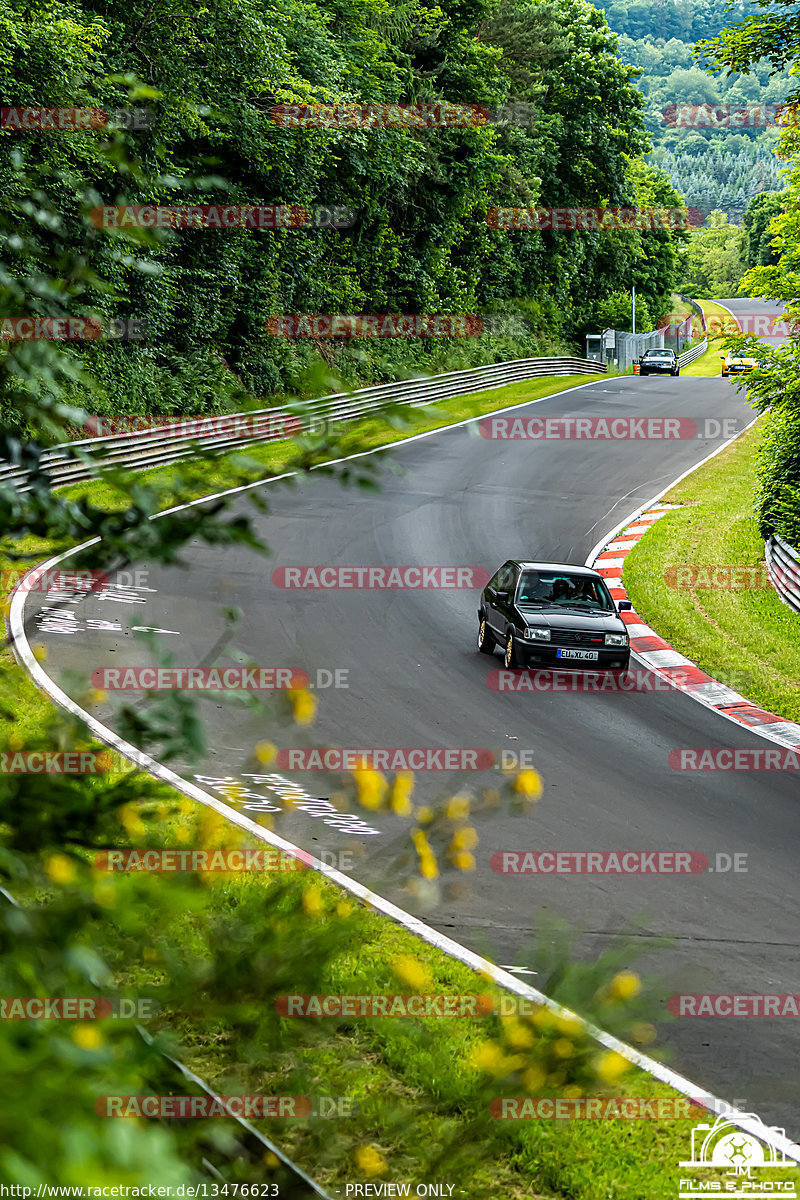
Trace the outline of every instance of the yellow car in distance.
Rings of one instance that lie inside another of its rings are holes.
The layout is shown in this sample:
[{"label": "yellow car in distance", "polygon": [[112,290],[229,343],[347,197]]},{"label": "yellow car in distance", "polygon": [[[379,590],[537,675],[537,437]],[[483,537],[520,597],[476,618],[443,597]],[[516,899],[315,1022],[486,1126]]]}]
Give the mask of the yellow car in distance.
[{"label": "yellow car in distance", "polygon": [[723,356],[723,363],[721,372],[722,378],[735,374],[744,373],[756,368],[759,364],[757,360],[751,357],[743,357],[730,353],[726,356]]}]

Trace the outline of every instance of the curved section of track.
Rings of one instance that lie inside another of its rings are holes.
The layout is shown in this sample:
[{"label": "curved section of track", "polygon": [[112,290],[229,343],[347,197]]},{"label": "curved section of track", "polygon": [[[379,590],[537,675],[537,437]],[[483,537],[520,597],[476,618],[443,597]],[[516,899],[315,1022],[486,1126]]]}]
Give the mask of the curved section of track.
[{"label": "curved section of track", "polygon": [[[380,494],[344,489],[323,475],[312,475],[291,491],[265,484],[271,511],[254,519],[274,554],[268,561],[246,549],[188,548],[189,570],[152,568],[146,583],[154,591],[83,600],[61,624],[46,599],[30,595],[25,608],[29,640],[48,645],[47,671],[69,693],[76,694],[92,669],[148,662],[135,628],[155,628],[179,665],[202,665],[224,631],[223,608],[236,604],[243,614],[235,641],[259,663],[347,673],[347,688],[321,690],[315,743],[367,747],[477,747],[532,752],[546,789],[533,817],[500,819],[483,827],[471,894],[423,915],[442,932],[500,962],[523,966],[542,911],[566,917],[579,931],[582,951],[599,951],[625,926],[634,926],[642,955],[659,934],[671,937],[671,947],[636,965],[661,972],[660,1005],[675,993],[800,993],[796,872],[798,794],[792,773],[677,772],[668,763],[673,748],[764,745],[677,692],[499,694],[486,679],[503,665],[475,653],[477,593],[473,590],[287,590],[272,583],[275,568],[302,565],[475,565],[492,571],[508,556],[582,562],[603,534],[717,447],[717,440],[507,441],[483,439],[474,424],[410,440],[385,455]],[[677,1069],[766,1119],[787,1125],[800,1100],[800,1025],[788,1019],[683,1019],[662,1027]],[[529,415],[682,418],[745,426],[753,415],[726,380],[627,378],[600,381],[531,406]],[[253,764],[252,746],[266,737],[282,746],[301,744],[287,721],[204,700],[210,748],[204,761],[179,764],[181,774],[219,792],[230,779],[248,784],[240,803],[286,808],[280,779]],[[700,875],[511,875],[491,870],[492,853],[505,849],[690,851],[747,855],[747,873],[713,872]],[[391,864],[406,825],[399,820],[363,813],[372,833],[333,828],[323,805],[278,815],[276,831],[313,852],[350,849],[354,856],[351,874],[408,908]],[[326,797],[336,781],[327,775],[279,773],[315,797]],[[434,795],[464,784],[464,777],[432,772],[418,778],[419,795]],[[98,716],[114,728],[113,701]]]}]

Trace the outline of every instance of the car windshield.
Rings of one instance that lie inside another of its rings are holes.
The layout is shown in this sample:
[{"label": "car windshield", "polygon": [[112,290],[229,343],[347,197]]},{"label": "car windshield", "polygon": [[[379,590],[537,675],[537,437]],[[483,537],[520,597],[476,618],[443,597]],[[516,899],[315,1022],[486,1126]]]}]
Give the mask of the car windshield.
[{"label": "car windshield", "polygon": [[551,607],[574,608],[582,610],[614,611],[610,596],[602,581],[593,577],[540,571],[525,571],[522,575],[516,600],[522,607]]},{"label": "car windshield", "polygon": [[643,357],[648,358],[669,358],[673,357],[674,352],[665,350],[649,350],[644,353]]}]

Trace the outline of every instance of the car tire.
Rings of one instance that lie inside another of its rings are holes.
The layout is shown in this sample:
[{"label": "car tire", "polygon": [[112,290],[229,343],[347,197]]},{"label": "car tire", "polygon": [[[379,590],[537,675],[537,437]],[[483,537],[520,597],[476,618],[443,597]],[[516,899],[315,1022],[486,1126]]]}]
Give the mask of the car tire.
[{"label": "car tire", "polygon": [[496,644],[496,639],[489,629],[487,625],[485,617],[481,617],[478,634],[477,645],[479,652],[489,655],[493,654]]},{"label": "car tire", "polygon": [[507,634],[504,655],[504,664],[507,670],[512,670],[519,669],[521,665],[516,645],[514,638],[513,631],[509,630]]},{"label": "car tire", "polygon": [[680,369],[676,369],[673,373],[675,377],[679,377],[680,373]]}]

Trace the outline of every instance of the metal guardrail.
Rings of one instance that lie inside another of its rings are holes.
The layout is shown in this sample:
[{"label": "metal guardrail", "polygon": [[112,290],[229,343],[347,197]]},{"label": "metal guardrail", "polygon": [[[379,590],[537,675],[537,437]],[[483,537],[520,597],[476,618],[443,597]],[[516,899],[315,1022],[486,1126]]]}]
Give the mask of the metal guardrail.
[{"label": "metal guardrail", "polygon": [[768,577],[783,603],[800,614],[800,554],[779,537],[772,534],[765,543],[765,556]]},{"label": "metal guardrail", "polygon": [[[417,407],[442,399],[496,388],[545,375],[605,374],[606,365],[583,358],[556,357],[516,360],[411,380],[373,386],[349,393],[336,394],[310,401],[301,407],[276,406],[243,413],[181,418],[179,422],[117,435],[94,437],[60,444],[43,452],[41,466],[57,487],[92,479],[100,468],[127,467],[142,469],[170,464],[191,456],[198,448],[220,454],[264,442],[279,441],[292,435],[285,430],[298,427],[298,413],[313,424],[346,422],[376,414],[394,403]],[[26,469],[0,462],[0,485],[13,483],[18,491],[31,490]],[[202,424],[216,426],[216,433],[203,435]]]},{"label": "metal guardrail", "polygon": [[690,305],[696,314],[700,316],[703,332],[707,332],[707,322],[704,311],[698,302],[692,298],[679,293],[680,298]]},{"label": "metal guardrail", "polygon": [[708,348],[708,341],[705,337],[698,345],[682,353],[677,359],[679,368],[687,366],[705,353]]}]

